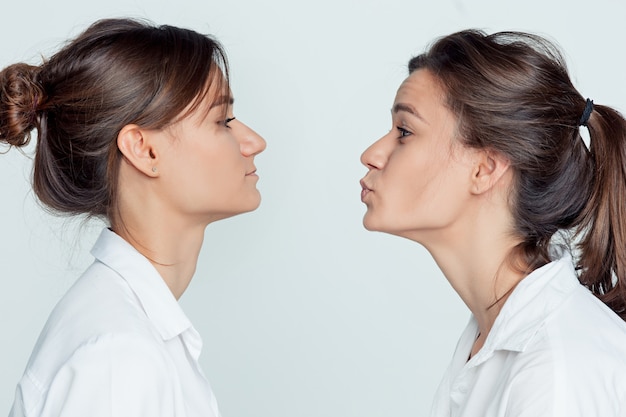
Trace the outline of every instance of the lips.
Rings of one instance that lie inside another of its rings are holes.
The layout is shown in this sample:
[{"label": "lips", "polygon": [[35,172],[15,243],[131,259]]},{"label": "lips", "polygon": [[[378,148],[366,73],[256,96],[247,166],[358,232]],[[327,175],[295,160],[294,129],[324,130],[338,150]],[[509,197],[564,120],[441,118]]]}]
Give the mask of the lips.
[{"label": "lips", "polygon": [[364,181],[365,180],[361,180],[360,182],[361,188],[362,186],[361,196],[361,200],[363,201],[366,195],[372,191],[372,189],[368,187]]},{"label": "lips", "polygon": [[256,175],[256,171],[257,171],[255,167],[254,169],[246,173],[245,176],[249,176]]}]

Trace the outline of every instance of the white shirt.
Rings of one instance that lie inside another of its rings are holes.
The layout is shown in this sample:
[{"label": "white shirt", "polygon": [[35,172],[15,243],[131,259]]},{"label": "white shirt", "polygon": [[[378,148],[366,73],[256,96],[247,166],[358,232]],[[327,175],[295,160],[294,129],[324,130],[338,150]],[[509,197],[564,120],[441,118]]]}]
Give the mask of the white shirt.
[{"label": "white shirt", "polygon": [[432,417],[454,416],[473,417],[517,416],[540,417],[546,416],[565,417],[626,417],[626,323],[578,282],[570,255],[565,256],[538,269],[520,282],[501,310],[481,350],[468,361],[472,346],[478,334],[478,326],[473,316],[461,337],[452,360],[437,392],[431,413]]},{"label": "white shirt", "polygon": [[209,385],[198,364],[202,341],[164,281],[150,262],[123,239],[110,230],[104,229],[92,250],[95,260],[60,301],[51,314],[37,342],[24,374],[17,387],[15,401],[9,417],[50,417],[54,416],[77,417],[161,417],[219,417],[216,401]]}]

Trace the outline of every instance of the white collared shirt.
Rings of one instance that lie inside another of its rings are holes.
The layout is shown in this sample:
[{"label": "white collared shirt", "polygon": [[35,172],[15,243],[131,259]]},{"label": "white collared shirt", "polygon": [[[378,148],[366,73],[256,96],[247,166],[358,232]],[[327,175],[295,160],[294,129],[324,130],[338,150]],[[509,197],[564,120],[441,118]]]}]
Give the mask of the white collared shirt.
[{"label": "white collared shirt", "polygon": [[431,413],[431,417],[494,417],[498,416],[559,417],[626,417],[626,323],[578,282],[570,255],[565,256],[536,270],[520,282],[501,310],[481,350],[468,361],[472,346],[478,334],[478,326],[473,316],[461,337],[452,360],[437,392]]},{"label": "white collared shirt", "polygon": [[60,301],[51,314],[37,342],[24,374],[17,387],[15,401],[9,417],[88,417],[174,417],[219,417],[217,404],[211,389],[198,364],[202,341],[164,281],[150,262],[123,239],[108,229],[104,229],[92,250],[95,260]]}]

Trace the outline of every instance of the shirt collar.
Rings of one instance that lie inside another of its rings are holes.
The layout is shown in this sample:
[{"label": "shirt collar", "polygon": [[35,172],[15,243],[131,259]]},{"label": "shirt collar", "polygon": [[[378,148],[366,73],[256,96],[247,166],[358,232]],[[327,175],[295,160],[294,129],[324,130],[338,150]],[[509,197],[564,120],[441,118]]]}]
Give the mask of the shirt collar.
[{"label": "shirt collar", "polygon": [[106,227],[102,232],[91,250],[91,254],[99,261],[106,265],[121,276],[128,284],[137,297],[144,311],[164,340],[172,339],[193,326],[185,314],[163,279],[146,257],[141,254],[125,240]]},{"label": "shirt collar", "polygon": [[534,271],[521,281],[509,297],[498,315],[483,347],[471,361],[476,365],[488,359],[497,350],[524,351],[550,314],[557,309],[580,284],[575,272],[571,255],[564,251],[560,251],[560,258]]}]

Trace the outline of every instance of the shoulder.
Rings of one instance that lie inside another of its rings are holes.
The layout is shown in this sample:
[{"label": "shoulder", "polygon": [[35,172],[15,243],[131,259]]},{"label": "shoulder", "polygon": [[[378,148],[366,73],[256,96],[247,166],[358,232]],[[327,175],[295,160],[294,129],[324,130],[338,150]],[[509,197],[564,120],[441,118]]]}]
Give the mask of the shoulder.
[{"label": "shoulder", "polygon": [[545,344],[558,351],[563,359],[569,361],[593,362],[596,367],[604,363],[612,363],[611,367],[616,367],[626,372],[626,322],[611,310],[607,306],[584,287],[580,285],[572,295],[550,316],[546,319],[543,331]]},{"label": "shoulder", "polygon": [[36,369],[28,369],[18,387],[24,409],[34,411],[36,415],[77,415],[84,413],[94,415],[173,415],[176,393],[179,384],[176,368],[164,349],[153,340],[131,333],[101,335],[80,345],[63,363],[59,364],[54,374],[46,375],[37,374]]},{"label": "shoulder", "polygon": [[[26,369],[45,385],[55,375],[63,364],[76,362],[81,356],[101,354],[107,359],[119,361],[139,351],[138,346],[145,350],[149,347],[163,349],[162,342],[132,291],[120,276],[100,263],[95,262],[62,298],[52,311],[39,337]],[[112,354],[116,349],[120,351],[120,345],[128,352],[124,355]]]},{"label": "shoulder", "polygon": [[64,345],[78,345],[101,334],[150,331],[149,320],[135,294],[125,280],[114,271],[97,261],[91,265],[60,300],[51,313],[42,333],[42,337],[64,337]]},{"label": "shoulder", "polygon": [[88,380],[92,379],[101,381],[114,380],[122,386],[127,385],[131,386],[136,382],[143,382],[150,381],[153,385],[164,386],[168,384],[176,373],[176,369],[165,348],[155,340],[146,338],[142,334],[127,333],[103,334],[79,346],[62,366],[53,379],[52,385],[68,376],[75,380],[81,376]]},{"label": "shoulder", "polygon": [[624,376],[625,366],[615,369],[602,364],[598,365],[594,356],[573,359],[568,355],[559,356],[563,351],[552,350],[548,352],[526,352],[520,357],[516,367],[508,376],[507,387],[506,411],[504,415],[536,417],[543,416],[559,416],[582,417],[590,416],[619,417],[626,408],[626,380]]},{"label": "shoulder", "polygon": [[581,286],[552,314],[545,321],[524,351],[516,355],[510,376],[510,408],[524,410],[532,415],[543,415],[539,409],[552,410],[552,415],[569,415],[578,416],[591,415],[618,416],[620,407],[626,407],[626,323],[589,292]]}]

